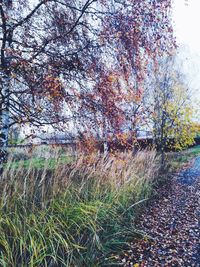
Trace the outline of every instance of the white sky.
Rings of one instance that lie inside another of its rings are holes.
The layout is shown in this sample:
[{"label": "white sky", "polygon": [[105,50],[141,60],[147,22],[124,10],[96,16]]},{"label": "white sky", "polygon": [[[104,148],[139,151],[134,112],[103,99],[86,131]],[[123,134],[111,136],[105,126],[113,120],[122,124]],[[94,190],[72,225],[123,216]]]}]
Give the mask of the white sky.
[{"label": "white sky", "polygon": [[200,53],[200,28],[199,30],[200,24],[200,0],[174,0],[174,16],[175,28],[177,36],[177,41],[183,43],[187,44],[192,49],[196,52]]},{"label": "white sky", "polygon": [[174,0],[173,16],[175,33],[179,47],[179,57],[182,63],[182,67],[183,71],[187,77],[190,86],[193,91],[193,93],[195,101],[200,101],[200,0]]}]

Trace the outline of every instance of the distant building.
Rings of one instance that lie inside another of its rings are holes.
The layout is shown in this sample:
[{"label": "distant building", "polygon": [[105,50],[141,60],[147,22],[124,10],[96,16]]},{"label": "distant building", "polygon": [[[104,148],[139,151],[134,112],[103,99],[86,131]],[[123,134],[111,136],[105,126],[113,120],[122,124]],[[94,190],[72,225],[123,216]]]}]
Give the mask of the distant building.
[{"label": "distant building", "polygon": [[45,134],[39,135],[37,136],[37,140],[40,140],[40,144],[70,144],[75,142],[75,137],[69,134],[64,134],[66,133],[60,134],[62,133],[55,133],[47,134],[43,133]]}]

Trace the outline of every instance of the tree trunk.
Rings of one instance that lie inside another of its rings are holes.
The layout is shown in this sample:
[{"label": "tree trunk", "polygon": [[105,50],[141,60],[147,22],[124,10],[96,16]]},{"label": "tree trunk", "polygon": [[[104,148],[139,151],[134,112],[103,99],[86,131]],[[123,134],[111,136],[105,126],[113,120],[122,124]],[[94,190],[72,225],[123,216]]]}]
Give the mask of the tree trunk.
[{"label": "tree trunk", "polygon": [[109,148],[108,147],[108,131],[107,127],[108,129],[107,123],[105,118],[103,118],[103,152],[104,156],[107,156]]},{"label": "tree trunk", "polygon": [[7,156],[8,152],[7,153],[8,142],[9,122],[9,103],[10,83],[10,79],[9,75],[2,71],[0,73],[0,172],[2,172],[3,167],[3,163],[7,160]]},{"label": "tree trunk", "polygon": [[0,13],[2,33],[1,39],[0,56],[0,175],[3,170],[3,163],[7,161],[8,150],[7,152],[8,145],[9,121],[10,116],[9,113],[10,86],[11,80],[11,60],[12,56],[9,51],[12,49],[12,39],[13,31],[11,28],[12,23],[11,18],[12,10],[11,5],[12,1],[8,3],[8,1],[4,1],[0,0]]}]

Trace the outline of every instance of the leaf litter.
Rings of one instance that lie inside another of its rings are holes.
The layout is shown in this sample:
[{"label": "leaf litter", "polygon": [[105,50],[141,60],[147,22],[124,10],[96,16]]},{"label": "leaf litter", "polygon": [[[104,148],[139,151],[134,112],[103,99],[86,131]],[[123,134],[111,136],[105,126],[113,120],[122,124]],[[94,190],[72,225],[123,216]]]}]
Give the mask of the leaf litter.
[{"label": "leaf litter", "polygon": [[169,181],[168,185],[162,187],[159,191],[158,195],[139,218],[136,224],[137,229],[147,234],[143,239],[137,240],[139,239],[133,240],[128,251],[118,257],[119,266],[130,267],[128,266],[139,267],[200,267],[200,245],[199,241],[200,221],[200,157],[197,157],[191,166],[190,164]]}]

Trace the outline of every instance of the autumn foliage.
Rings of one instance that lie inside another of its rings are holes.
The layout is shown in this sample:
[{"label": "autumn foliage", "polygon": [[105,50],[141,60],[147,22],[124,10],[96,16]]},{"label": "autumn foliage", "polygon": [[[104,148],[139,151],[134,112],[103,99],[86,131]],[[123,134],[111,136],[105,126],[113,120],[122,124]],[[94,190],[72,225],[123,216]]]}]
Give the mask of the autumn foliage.
[{"label": "autumn foliage", "polygon": [[88,0],[84,2],[75,0],[72,5],[68,0],[55,1],[47,0],[35,4],[30,1],[10,1],[9,5],[3,1],[1,6],[2,22],[2,36],[3,40],[2,55],[2,71],[9,80],[8,93],[9,98],[4,103],[9,113],[9,125],[5,125],[6,129],[17,123],[22,126],[30,127],[38,127],[48,125],[55,127],[61,131],[71,131],[77,136],[81,133],[103,142],[105,147],[107,142],[114,139],[130,148],[130,139],[132,148],[137,136],[137,129],[149,126],[149,111],[148,102],[152,92],[148,90],[160,57],[173,54],[176,47],[171,20],[171,0],[146,0],[100,1]]}]

